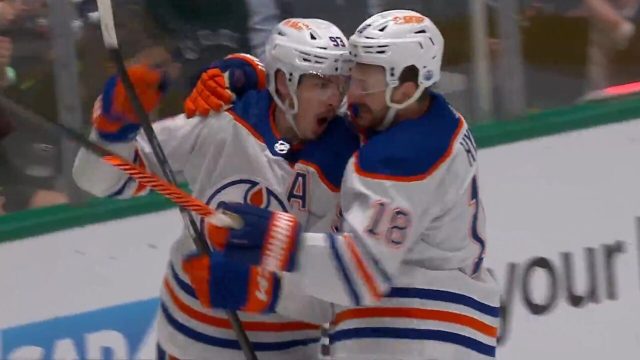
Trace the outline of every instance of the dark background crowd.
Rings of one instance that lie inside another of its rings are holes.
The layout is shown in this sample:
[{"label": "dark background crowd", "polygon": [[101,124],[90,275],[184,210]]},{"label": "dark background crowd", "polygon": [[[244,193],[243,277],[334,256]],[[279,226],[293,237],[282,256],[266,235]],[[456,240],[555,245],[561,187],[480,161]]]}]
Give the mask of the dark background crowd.
[{"label": "dark background crowd", "polygon": [[[413,9],[431,17],[445,37],[444,74],[436,90],[446,93],[456,108],[466,115],[467,121],[510,121],[516,115],[573,104],[589,95],[615,85],[640,81],[640,36],[636,30],[640,17],[640,0],[488,0],[482,3],[486,36],[473,36],[472,19],[475,11],[467,0],[113,0],[117,31],[123,53],[130,63],[143,62],[166,69],[171,78],[169,91],[157,117],[180,113],[182,101],[201,70],[213,61],[233,52],[250,52],[260,57],[271,28],[286,17],[315,17],[332,21],[349,36],[366,17],[383,10],[397,8]],[[0,90],[2,94],[42,116],[70,124],[84,132],[89,130],[92,105],[104,82],[113,71],[102,42],[96,0],[0,0]],[[0,108],[0,214],[88,199],[70,182],[71,150],[64,140]],[[498,90],[508,80],[500,76],[500,61],[515,63],[522,69],[523,83],[518,100],[524,105],[515,112],[501,113],[499,103],[513,101]],[[489,91],[491,112],[478,111],[473,95]],[[473,69],[479,60],[488,72],[483,83]],[[474,41],[480,41],[486,56],[480,60],[474,55]],[[505,19],[516,31],[506,32]]]}]

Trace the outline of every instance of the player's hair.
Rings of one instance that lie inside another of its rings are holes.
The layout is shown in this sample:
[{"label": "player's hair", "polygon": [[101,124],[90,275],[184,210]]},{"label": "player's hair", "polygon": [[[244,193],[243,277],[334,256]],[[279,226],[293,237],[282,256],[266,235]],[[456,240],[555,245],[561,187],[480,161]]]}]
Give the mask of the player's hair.
[{"label": "player's hair", "polygon": [[[419,70],[415,65],[411,65],[404,68],[401,73],[399,77],[399,84],[403,84],[407,82],[411,82],[418,86],[418,82]],[[422,102],[426,101],[429,97],[430,93],[430,87],[426,87],[428,88],[423,89],[421,94],[417,100],[417,102]]]}]

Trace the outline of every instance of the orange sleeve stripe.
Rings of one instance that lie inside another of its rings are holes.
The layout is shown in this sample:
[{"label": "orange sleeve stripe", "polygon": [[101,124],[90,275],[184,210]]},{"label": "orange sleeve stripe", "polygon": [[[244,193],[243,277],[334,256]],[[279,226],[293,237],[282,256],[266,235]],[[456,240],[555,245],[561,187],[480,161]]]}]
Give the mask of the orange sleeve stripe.
[{"label": "orange sleeve stripe", "polygon": [[362,257],[353,240],[349,234],[344,234],[343,237],[345,241],[346,246],[354,260],[357,266],[360,276],[363,280],[370,294],[375,301],[378,301],[382,296],[375,283],[374,277],[372,275]]},{"label": "orange sleeve stripe", "polygon": [[215,250],[223,251],[226,246],[229,236],[230,230],[224,227],[218,226],[209,221],[205,219],[204,221],[205,225],[205,236],[209,244],[211,244]]},{"label": "orange sleeve stripe", "polygon": [[426,320],[444,322],[463,326],[474,330],[484,335],[492,338],[496,338],[498,333],[497,328],[483,321],[468,315],[458,313],[450,311],[429,309],[394,307],[369,307],[365,308],[357,308],[351,309],[338,313],[334,321],[334,326],[350,320],[373,318],[400,318]]},{"label": "orange sleeve stripe", "polygon": [[276,126],[275,120],[275,116],[276,106],[275,102],[272,102],[269,108],[268,116],[269,122],[270,127],[272,132],[275,136],[277,139],[282,138]]},{"label": "orange sleeve stripe", "polygon": [[232,116],[236,122],[237,122],[253,135],[257,140],[264,144],[265,144],[264,138],[252,127],[243,119],[237,114],[230,110],[225,111]]},{"label": "orange sleeve stripe", "polygon": [[94,126],[98,131],[108,133],[114,133],[118,131],[122,126],[122,124],[116,121],[111,121],[101,114],[93,118],[93,122]]},{"label": "orange sleeve stripe", "polygon": [[208,270],[210,267],[210,258],[205,255],[199,255],[189,259],[183,263],[183,271],[195,273],[198,275],[192,281],[197,297],[206,308],[210,308],[212,307],[211,303],[209,285],[210,275]]},{"label": "orange sleeve stripe", "polygon": [[384,180],[400,182],[415,182],[424,180],[430,176],[439,169],[441,165],[447,161],[452,155],[457,140],[464,127],[464,120],[460,115],[458,125],[446,151],[425,173],[411,176],[398,176],[368,172],[361,168],[359,164],[359,151],[354,154],[354,167],[357,174],[363,177],[378,180]]},{"label": "orange sleeve stripe", "polygon": [[311,162],[305,160],[301,160],[297,163],[304,165],[313,169],[317,174],[321,182],[331,191],[337,194],[340,190],[340,188],[332,184],[326,177],[322,171],[319,167],[319,166]]},{"label": "orange sleeve stripe", "polygon": [[[201,312],[187,304],[180,299],[172,288],[169,280],[165,277],[164,286],[169,296],[174,304],[181,312],[194,320],[214,327],[226,329],[232,329],[232,325],[227,318],[219,317]],[[247,331],[281,332],[294,331],[317,330],[321,328],[317,325],[301,322],[286,322],[276,323],[252,321],[242,321],[243,328]]]}]

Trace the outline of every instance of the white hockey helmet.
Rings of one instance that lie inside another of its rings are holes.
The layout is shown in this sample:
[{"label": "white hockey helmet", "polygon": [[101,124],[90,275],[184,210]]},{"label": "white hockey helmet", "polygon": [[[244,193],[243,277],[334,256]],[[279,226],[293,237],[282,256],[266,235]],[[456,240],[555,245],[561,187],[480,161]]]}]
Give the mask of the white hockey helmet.
[{"label": "white hockey helmet", "polygon": [[[285,111],[288,119],[297,133],[297,129],[293,121],[293,116],[298,110],[298,104],[296,95],[299,78],[304,74],[314,74],[322,76],[339,75],[349,76],[352,63],[349,53],[348,42],[341,30],[328,21],[316,19],[290,18],[282,21],[274,29],[267,42],[265,52],[265,67],[267,71],[267,82],[268,88],[278,106]],[[289,90],[293,97],[293,108],[285,105],[276,93],[276,75],[277,70],[283,71],[286,77]]]},{"label": "white hockey helmet", "polygon": [[[438,81],[440,77],[444,45],[444,40],[440,32],[430,19],[417,12],[409,10],[391,10],[376,14],[363,22],[350,39],[350,51],[355,62],[380,66],[385,69],[387,86],[386,91],[386,102],[391,109],[383,126],[387,127],[398,109],[402,108],[415,101],[425,89]],[[401,71],[412,64],[418,68],[418,89],[412,98],[401,104],[391,102],[392,89],[398,85]]]}]

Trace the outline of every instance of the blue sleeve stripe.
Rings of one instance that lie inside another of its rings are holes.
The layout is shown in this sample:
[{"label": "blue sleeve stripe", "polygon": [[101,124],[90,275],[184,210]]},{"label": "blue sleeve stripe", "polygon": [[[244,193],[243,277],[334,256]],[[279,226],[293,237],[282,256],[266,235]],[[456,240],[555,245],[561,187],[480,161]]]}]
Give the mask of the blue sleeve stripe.
[{"label": "blue sleeve stripe", "polygon": [[450,291],[433,289],[411,288],[392,288],[386,297],[393,298],[411,298],[425,300],[429,300],[446,302],[464,306],[472,309],[491,317],[498,318],[500,311],[499,307],[493,306],[480,301],[466,295]]},{"label": "blue sleeve stripe", "polygon": [[107,80],[103,89],[102,100],[102,104],[103,112],[107,113],[111,111],[113,106],[112,102],[113,98],[113,94],[117,85],[118,80],[118,76],[114,75]]},{"label": "blue sleeve stripe", "polygon": [[472,220],[472,237],[475,242],[479,244],[480,249],[479,253],[474,263],[473,270],[473,274],[478,273],[483,263],[485,252],[486,246],[485,241],[480,234],[478,230],[478,216],[482,206],[479,196],[479,192],[478,185],[477,176],[474,176],[472,181],[471,188],[471,200],[475,202],[475,209]]},{"label": "blue sleeve stripe", "polygon": [[427,340],[444,342],[460,346],[489,357],[495,357],[496,347],[493,345],[488,344],[465,335],[448,331],[429,329],[401,328],[388,327],[363,327],[341,330],[337,331],[330,335],[330,342],[334,344],[342,341],[364,339],[396,339],[419,340]]},{"label": "blue sleeve stripe", "polygon": [[374,266],[378,273],[380,274],[387,285],[391,286],[392,282],[392,278],[385,269],[380,263],[369,247],[365,242],[361,241],[357,234],[353,234],[352,239],[354,239],[355,244],[361,251],[370,261]]},{"label": "blue sleeve stripe", "polygon": [[361,304],[360,298],[352,280],[346,267],[343,259],[337,247],[335,236],[333,234],[327,233],[334,258],[337,264],[345,283],[346,284],[353,302],[356,306]]},{"label": "blue sleeve stripe", "polygon": [[107,197],[114,198],[121,196],[124,192],[127,187],[131,182],[133,179],[133,178],[129,176],[119,188],[107,196]]},{"label": "blue sleeve stripe", "polygon": [[156,354],[157,360],[168,360],[167,357],[166,351],[163,349],[159,343],[157,343],[156,346]]},{"label": "blue sleeve stripe", "polygon": [[171,264],[170,268],[172,277],[182,292],[197,300],[197,297],[195,291],[191,286],[191,285],[181,278],[178,274],[173,264]]}]

